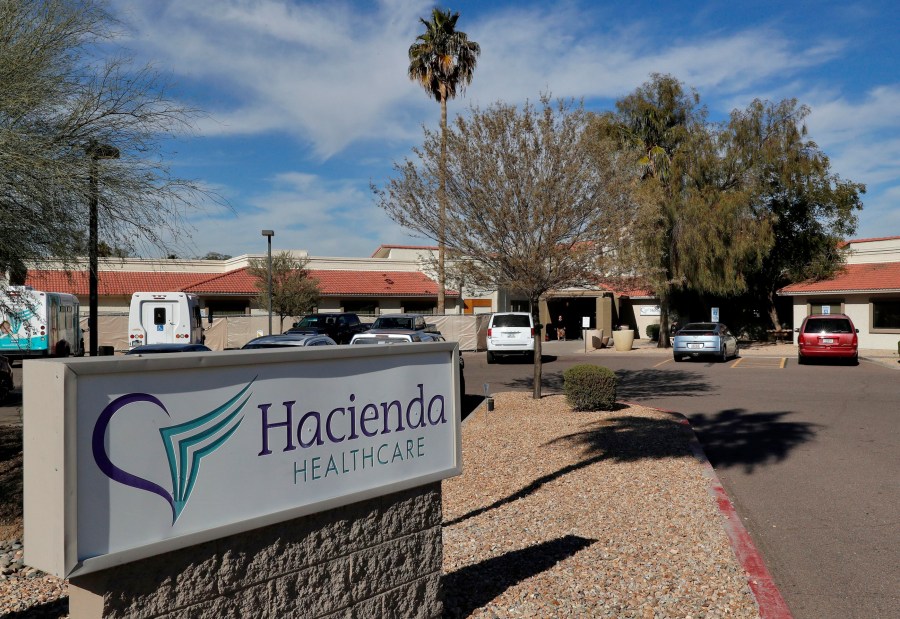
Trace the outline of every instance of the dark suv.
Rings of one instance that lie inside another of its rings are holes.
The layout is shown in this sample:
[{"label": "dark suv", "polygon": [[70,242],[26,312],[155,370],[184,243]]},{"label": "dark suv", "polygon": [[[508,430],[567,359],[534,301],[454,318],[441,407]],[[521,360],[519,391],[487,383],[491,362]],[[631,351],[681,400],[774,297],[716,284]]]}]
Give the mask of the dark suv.
[{"label": "dark suv", "polygon": [[858,363],[858,331],[848,316],[843,314],[815,314],[805,318],[798,331],[798,363],[803,364],[811,358],[828,358],[845,360],[854,365]]}]

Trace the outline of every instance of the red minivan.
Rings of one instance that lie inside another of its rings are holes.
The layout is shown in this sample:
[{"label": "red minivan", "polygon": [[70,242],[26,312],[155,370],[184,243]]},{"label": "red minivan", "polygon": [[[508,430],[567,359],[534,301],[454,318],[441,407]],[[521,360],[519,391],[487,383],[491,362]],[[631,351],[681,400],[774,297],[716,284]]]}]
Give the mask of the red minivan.
[{"label": "red minivan", "polygon": [[854,365],[858,363],[858,331],[848,316],[843,314],[818,314],[807,316],[798,330],[798,363],[802,364],[812,358],[830,358],[846,360]]}]

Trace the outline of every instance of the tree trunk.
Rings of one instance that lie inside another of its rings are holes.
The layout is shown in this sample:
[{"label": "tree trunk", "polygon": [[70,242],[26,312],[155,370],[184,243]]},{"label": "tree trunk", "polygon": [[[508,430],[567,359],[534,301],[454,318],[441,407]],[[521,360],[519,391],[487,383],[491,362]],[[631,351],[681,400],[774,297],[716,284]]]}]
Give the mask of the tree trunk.
[{"label": "tree trunk", "polygon": [[439,177],[439,216],[438,261],[438,288],[437,313],[441,315],[445,314],[445,289],[446,285],[445,266],[446,204],[446,157],[447,139],[446,135],[447,129],[447,103],[446,96],[442,94],[441,99],[441,156]]},{"label": "tree trunk", "polygon": [[534,344],[533,381],[533,398],[539,400],[542,396],[542,352],[543,330],[544,326],[539,323],[539,304],[538,300],[532,300],[531,304],[532,310],[532,319],[535,326]]},{"label": "tree trunk", "polygon": [[774,329],[778,331],[782,331],[782,326],[777,311],[774,295],[774,291],[769,290],[767,294],[767,304],[769,317]]},{"label": "tree trunk", "polygon": [[667,290],[660,294],[660,330],[658,340],[658,348],[670,348],[671,346],[669,323],[669,296]]}]

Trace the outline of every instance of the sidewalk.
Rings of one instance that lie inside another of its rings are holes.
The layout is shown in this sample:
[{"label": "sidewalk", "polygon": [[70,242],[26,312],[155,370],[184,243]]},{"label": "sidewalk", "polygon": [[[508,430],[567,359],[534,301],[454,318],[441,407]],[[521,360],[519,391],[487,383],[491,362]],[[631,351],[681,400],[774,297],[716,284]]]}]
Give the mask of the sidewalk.
[{"label": "sidewalk", "polygon": [[[672,356],[672,349],[659,349],[656,342],[644,338],[635,340],[631,351],[623,352],[616,351],[611,345],[606,348],[593,350],[585,352],[585,340],[546,341],[542,343],[542,353],[548,355],[584,355],[593,358],[611,355],[632,355],[636,354],[649,355]],[[771,343],[740,343],[740,356],[783,357],[796,360],[797,354],[797,346],[791,343],[782,343],[772,344]],[[869,349],[859,349],[859,359],[879,364],[890,369],[900,370],[900,357],[896,351]]]}]

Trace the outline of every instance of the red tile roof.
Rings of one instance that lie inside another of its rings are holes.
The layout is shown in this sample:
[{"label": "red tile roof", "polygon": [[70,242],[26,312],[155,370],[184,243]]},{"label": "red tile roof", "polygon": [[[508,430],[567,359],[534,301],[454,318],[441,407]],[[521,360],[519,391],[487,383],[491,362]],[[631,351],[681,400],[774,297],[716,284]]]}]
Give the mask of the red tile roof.
[{"label": "red tile roof", "polygon": [[845,265],[842,270],[833,277],[825,280],[803,282],[789,285],[778,291],[780,295],[797,295],[818,293],[873,292],[900,291],[900,262],[853,264]]},{"label": "red tile roof", "polygon": [[632,298],[657,298],[655,292],[651,289],[642,280],[635,278],[628,277],[626,278],[604,278],[598,281],[597,285],[602,289],[613,293],[620,296],[624,296]]},{"label": "red tile roof", "polygon": [[[208,273],[176,273],[101,271],[98,278],[98,288],[100,296],[128,296],[137,291],[182,291],[205,295],[257,295],[254,277],[249,274],[245,267],[224,274]],[[388,297],[437,296],[438,284],[420,272],[382,271],[311,270],[309,274],[319,280],[321,293],[325,296],[369,296]],[[26,284],[40,290],[45,290],[83,295],[89,295],[87,271],[76,271],[46,270],[42,271],[29,271]],[[447,297],[459,297],[458,292],[447,290]]]}]

